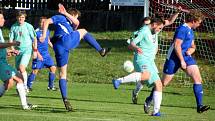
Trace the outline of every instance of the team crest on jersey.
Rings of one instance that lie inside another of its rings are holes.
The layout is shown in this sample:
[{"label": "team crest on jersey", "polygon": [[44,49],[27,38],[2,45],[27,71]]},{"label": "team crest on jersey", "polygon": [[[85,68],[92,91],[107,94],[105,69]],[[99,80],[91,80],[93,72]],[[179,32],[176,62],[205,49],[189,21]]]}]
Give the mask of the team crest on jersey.
[{"label": "team crest on jersey", "polygon": [[147,65],[142,65],[142,69],[147,69]]},{"label": "team crest on jersey", "polygon": [[19,31],[19,36],[22,36],[22,31]]},{"label": "team crest on jersey", "polygon": [[11,71],[7,70],[5,71],[6,75],[10,75],[10,72]]}]

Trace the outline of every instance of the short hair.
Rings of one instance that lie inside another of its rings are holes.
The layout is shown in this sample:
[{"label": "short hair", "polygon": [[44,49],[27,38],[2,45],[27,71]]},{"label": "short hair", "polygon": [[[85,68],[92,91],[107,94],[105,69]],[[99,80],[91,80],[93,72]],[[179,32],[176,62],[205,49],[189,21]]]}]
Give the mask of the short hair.
[{"label": "short hair", "polygon": [[40,23],[42,19],[47,19],[47,17],[45,16],[41,16],[39,20]]},{"label": "short hair", "polygon": [[160,25],[163,24],[165,24],[165,20],[161,17],[160,19],[160,17],[156,17],[156,18],[151,19],[151,24],[154,23],[156,23]]},{"label": "short hair", "polygon": [[204,20],[204,16],[201,11],[200,11],[196,9],[192,10],[190,10],[190,12],[186,15],[185,20],[185,22],[189,22],[196,21]]},{"label": "short hair", "polygon": [[75,8],[70,8],[67,10],[69,14],[74,15],[76,15],[81,16],[81,12]]},{"label": "short hair", "polygon": [[27,17],[26,11],[22,10],[19,10],[16,15],[16,17],[19,17],[23,15],[26,17]]},{"label": "short hair", "polygon": [[0,14],[4,15],[3,14],[3,10],[0,9]]},{"label": "short hair", "polygon": [[151,19],[151,17],[145,17],[142,19],[142,23],[145,23],[145,21],[150,21]]}]

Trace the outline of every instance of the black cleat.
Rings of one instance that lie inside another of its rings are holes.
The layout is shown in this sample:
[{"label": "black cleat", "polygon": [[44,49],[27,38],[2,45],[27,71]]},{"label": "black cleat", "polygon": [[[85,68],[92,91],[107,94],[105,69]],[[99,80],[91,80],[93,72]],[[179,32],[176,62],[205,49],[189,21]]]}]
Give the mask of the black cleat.
[{"label": "black cleat", "polygon": [[133,90],[132,93],[132,100],[133,104],[137,104],[138,96],[135,92],[135,90]]},{"label": "black cleat", "polygon": [[101,48],[103,49],[99,51],[100,55],[103,57],[107,55],[107,52],[108,54],[111,50],[111,48]]},{"label": "black cleat", "polygon": [[65,102],[64,103],[66,110],[70,111],[69,112],[73,110],[71,105],[69,101],[67,99],[63,101]]},{"label": "black cleat", "polygon": [[197,107],[197,111],[198,113],[202,113],[210,109],[210,106],[206,105],[202,105],[204,106],[199,106]]}]

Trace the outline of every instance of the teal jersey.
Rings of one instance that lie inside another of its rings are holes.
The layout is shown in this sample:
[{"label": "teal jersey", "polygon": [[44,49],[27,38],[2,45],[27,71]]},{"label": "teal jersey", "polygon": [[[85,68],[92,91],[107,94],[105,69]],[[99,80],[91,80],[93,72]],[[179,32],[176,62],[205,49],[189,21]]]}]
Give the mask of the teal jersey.
[{"label": "teal jersey", "polygon": [[136,44],[136,46],[140,47],[144,53],[140,54],[136,52],[135,51],[134,57],[135,61],[140,62],[144,60],[154,61],[157,51],[158,47],[158,35],[156,34],[152,35],[151,31],[149,27],[150,26],[144,26],[138,31],[137,35],[138,33],[137,37],[136,37],[131,41]]},{"label": "teal jersey", "polygon": [[[7,56],[6,48],[0,48],[0,62],[6,62],[6,54]],[[0,28],[0,43],[4,43],[5,41],[3,37],[2,30]]]},{"label": "teal jersey", "polygon": [[20,24],[17,22],[14,24],[13,24],[10,30],[9,37],[10,41],[18,41],[20,42],[20,46],[17,46],[16,49],[22,51],[26,50],[27,49],[32,49],[32,42],[36,36],[36,33],[32,25],[26,22],[22,25],[18,25]]}]

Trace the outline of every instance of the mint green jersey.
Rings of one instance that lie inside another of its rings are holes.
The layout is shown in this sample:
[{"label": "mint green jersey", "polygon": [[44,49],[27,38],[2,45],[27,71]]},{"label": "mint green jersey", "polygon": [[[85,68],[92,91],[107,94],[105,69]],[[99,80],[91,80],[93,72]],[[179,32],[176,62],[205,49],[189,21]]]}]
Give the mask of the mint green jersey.
[{"label": "mint green jersey", "polygon": [[[0,62],[6,62],[6,57],[7,53],[6,52],[6,48],[0,48]],[[5,41],[3,37],[2,30],[0,28],[0,43],[4,43]]]},{"label": "mint green jersey", "polygon": [[21,25],[17,22],[14,24],[13,24],[10,30],[9,36],[9,40],[12,41],[18,41],[20,42],[20,46],[17,46],[16,49],[22,51],[26,50],[27,49],[32,49],[32,42],[36,36],[36,33],[32,25],[26,22],[25,21],[23,25]]},{"label": "mint green jersey", "polygon": [[138,32],[138,33],[137,37],[136,37],[131,41],[136,44],[136,46],[140,47],[144,53],[140,54],[136,52],[135,51],[134,58],[136,62],[138,62],[144,60],[154,61],[157,51],[158,47],[158,35],[156,34],[152,35],[151,31],[149,27],[150,26],[143,26]]}]

